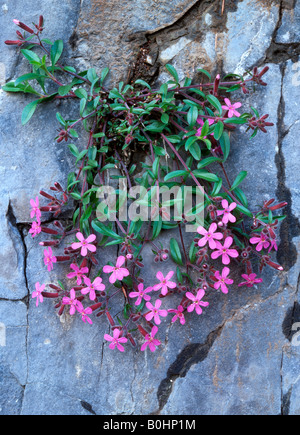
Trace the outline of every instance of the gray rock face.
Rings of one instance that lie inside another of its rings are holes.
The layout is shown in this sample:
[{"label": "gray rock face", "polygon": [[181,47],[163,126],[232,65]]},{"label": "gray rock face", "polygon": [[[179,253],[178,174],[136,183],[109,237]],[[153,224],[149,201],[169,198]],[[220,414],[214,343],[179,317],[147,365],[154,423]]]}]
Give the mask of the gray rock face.
[{"label": "gray rock face", "polygon": [[[26,127],[20,127],[21,110],[32,99],[7,94],[0,90],[1,195],[0,208],[1,213],[0,340],[0,414],[46,415],[135,414],[249,415],[262,414],[272,415],[283,414],[299,415],[299,376],[300,356],[292,325],[300,321],[299,298],[299,221],[300,209],[298,167],[299,118],[298,114],[300,79],[296,63],[290,60],[281,66],[271,60],[266,78],[270,86],[246,97],[236,95],[246,109],[253,104],[263,114],[268,113],[275,126],[267,135],[260,134],[253,140],[245,141],[244,132],[233,132],[230,178],[234,179],[238,171],[249,170],[249,178],[242,184],[252,206],[272,197],[292,202],[288,218],[288,237],[282,232],[283,256],[286,244],[293,244],[296,252],[292,268],[278,277],[272,270],[266,272],[263,285],[249,289],[235,289],[227,296],[214,291],[206,295],[211,307],[200,317],[188,316],[186,326],[172,325],[170,316],[161,328],[159,335],[163,345],[155,354],[143,353],[129,347],[124,355],[110,350],[102,337],[109,330],[105,320],[96,318],[92,327],[66,314],[59,318],[54,311],[53,302],[47,300],[37,308],[31,297],[36,281],[47,284],[57,282],[65,272],[64,265],[58,265],[50,275],[46,270],[42,258],[43,249],[28,235],[25,223],[29,222],[29,200],[43,188],[47,189],[56,181],[63,183],[74,162],[65,145],[55,143],[56,112],[60,111],[67,117],[75,116],[74,108],[64,103],[57,107],[50,105],[41,108]],[[112,66],[111,82],[129,77],[129,65],[136,60],[141,49],[147,43],[148,60],[140,65],[138,71],[144,71],[147,63],[149,76],[158,73],[161,81],[168,77],[161,67],[168,62],[173,63],[182,79],[187,75],[194,77],[198,66],[214,72],[223,70],[240,72],[258,62],[263,66],[264,56],[272,41],[279,18],[279,6],[277,1],[254,2],[249,0],[226,2],[223,16],[220,2],[206,2],[178,0],[172,2],[137,0],[128,1],[74,0],[66,2],[32,0],[27,9],[21,2],[9,0],[0,9],[1,40],[13,38],[11,23],[14,18],[30,23],[42,13],[46,16],[47,37],[65,40],[67,49],[66,56],[75,65],[100,68]],[[28,70],[15,51],[1,45],[0,80],[1,84]],[[276,42],[286,34],[284,26],[296,32],[298,1],[294,12],[285,9]],[[145,250],[146,267],[143,273],[146,283],[152,281],[161,266],[155,264],[151,250]],[[116,256],[116,248],[99,252],[101,265]],[[124,307],[122,297],[117,301],[114,315]],[[164,274],[174,268],[170,260],[163,265]],[[167,249],[170,235],[164,232],[162,242]],[[287,43],[296,42],[297,35],[291,32]],[[164,306],[169,309],[174,302],[163,300]]]},{"label": "gray rock face", "polygon": [[285,44],[289,43],[293,43],[300,42],[300,4],[299,0],[296,0],[294,9],[286,9],[283,13],[282,22],[277,34],[276,42]]}]

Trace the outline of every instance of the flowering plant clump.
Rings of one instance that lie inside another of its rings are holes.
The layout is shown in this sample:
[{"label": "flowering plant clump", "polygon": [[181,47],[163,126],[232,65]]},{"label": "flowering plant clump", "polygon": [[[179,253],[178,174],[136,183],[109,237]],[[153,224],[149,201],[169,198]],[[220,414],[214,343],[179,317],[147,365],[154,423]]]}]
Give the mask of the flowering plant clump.
[{"label": "flowering plant clump", "polygon": [[[235,100],[234,92],[241,91],[246,94],[252,91],[256,85],[266,86],[262,79],[269,68],[239,76],[232,74],[222,79],[218,74],[214,79],[206,70],[200,70],[205,80],[197,85],[188,78],[180,84],[177,71],[172,65],[165,65],[172,79],[157,90],[141,79],[131,84],[120,83],[118,87],[108,91],[104,82],[110,70],[104,69],[99,76],[94,68],[79,73],[75,68],[59,63],[64,48],[61,40],[53,42],[41,37],[45,21],[40,17],[39,23],[32,28],[14,19],[14,23],[24,32],[17,31],[18,38],[5,44],[20,47],[22,55],[29,61],[32,71],[5,85],[3,89],[8,92],[21,92],[34,95],[35,99],[26,106],[22,115],[22,125],[29,121],[40,104],[66,99],[78,102],[78,118],[70,121],[57,112],[57,120],[60,126],[56,139],[57,143],[78,141],[79,135],[76,127],[81,123],[88,134],[87,144],[67,144],[76,161],[74,171],[70,173],[64,187],[58,181],[50,188],[51,194],[41,190],[40,197],[31,200],[31,216],[33,223],[29,232],[34,239],[46,234],[54,239],[41,241],[46,269],[51,272],[60,263],[66,263],[66,277],[55,283],[37,283],[32,296],[38,306],[45,298],[54,299],[59,316],[66,312],[72,316],[79,315],[84,323],[92,324],[95,319],[105,315],[112,330],[112,335],[104,334],[110,348],[123,352],[129,343],[136,347],[138,337],[143,341],[142,352],[148,347],[152,353],[162,344],[156,337],[161,320],[170,315],[173,323],[184,325],[188,315],[200,315],[209,307],[209,292],[229,293],[233,284],[237,287],[251,287],[263,281],[256,275],[267,265],[279,271],[284,269],[272,260],[271,252],[277,250],[275,229],[285,216],[275,216],[287,203],[276,204],[274,198],[262,203],[254,212],[240,186],[248,173],[242,170],[233,181],[226,168],[226,162],[230,154],[231,136],[239,125],[245,125],[254,137],[259,131],[266,132],[273,124],[267,121],[268,115],[261,116],[255,108],[251,108],[252,113],[242,111],[242,103]],[[147,244],[151,247],[155,264],[173,260],[166,272],[159,271],[148,287],[145,284],[142,272],[145,265],[143,257]],[[103,191],[107,178],[126,186],[125,193],[135,210],[139,208],[144,211],[134,215],[128,211],[124,199],[124,189]],[[198,236],[188,247],[182,230],[187,223],[193,224]],[[169,247],[158,241],[162,231],[178,231],[178,238],[170,237]],[[114,314],[114,303],[116,294],[125,299],[122,317]],[[202,201],[194,198],[188,206],[184,188],[188,187],[201,193]],[[106,247],[119,246],[119,252],[112,264],[105,259]],[[146,157],[140,166],[128,163],[131,152],[138,152]],[[73,220],[60,219],[62,211],[74,209]],[[174,199],[161,197],[161,192],[175,192]],[[167,309],[165,300],[169,296],[174,303],[173,308]],[[235,270],[240,271],[240,280],[236,283],[232,277]],[[139,199],[133,203],[137,186]]]}]

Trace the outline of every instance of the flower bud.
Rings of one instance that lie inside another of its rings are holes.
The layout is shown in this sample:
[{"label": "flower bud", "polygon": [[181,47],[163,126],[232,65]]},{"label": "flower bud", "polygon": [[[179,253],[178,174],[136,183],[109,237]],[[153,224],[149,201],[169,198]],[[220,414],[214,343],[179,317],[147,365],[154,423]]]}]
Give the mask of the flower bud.
[{"label": "flower bud", "polygon": [[31,34],[34,34],[34,30],[29,27],[25,24],[21,22],[18,20],[13,20],[14,23],[21,28]]}]

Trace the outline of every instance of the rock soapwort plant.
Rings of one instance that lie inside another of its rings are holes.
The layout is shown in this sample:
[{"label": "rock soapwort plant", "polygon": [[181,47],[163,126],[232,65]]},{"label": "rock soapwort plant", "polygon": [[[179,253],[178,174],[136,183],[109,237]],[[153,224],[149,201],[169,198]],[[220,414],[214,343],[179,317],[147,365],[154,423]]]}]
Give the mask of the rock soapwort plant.
[{"label": "rock soapwort plant", "polygon": [[[256,68],[242,76],[230,74],[222,79],[219,74],[214,80],[206,70],[200,70],[204,80],[194,85],[189,77],[182,84],[173,65],[165,65],[172,79],[155,90],[142,79],[130,84],[120,83],[118,87],[108,90],[104,82],[110,70],[104,69],[99,76],[95,69],[79,72],[74,68],[60,63],[64,42],[42,39],[44,20],[41,16],[39,23],[30,27],[16,20],[18,39],[5,43],[19,47],[31,66],[31,71],[2,87],[7,92],[31,94],[36,98],[24,108],[21,124],[27,124],[39,105],[60,100],[73,100],[78,103],[78,119],[70,120],[57,113],[58,128],[57,143],[66,142],[75,160],[75,166],[64,186],[56,183],[31,201],[32,226],[29,232],[34,239],[43,235],[52,236],[52,240],[42,241],[45,267],[51,272],[60,262],[69,265],[66,276],[56,283],[37,283],[32,295],[38,306],[45,298],[54,299],[59,316],[68,311],[71,316],[79,315],[86,324],[102,316],[107,318],[112,332],[103,336],[111,348],[123,352],[129,341],[134,346],[142,340],[141,350],[154,352],[161,343],[157,336],[162,319],[170,315],[173,321],[184,325],[188,315],[201,315],[208,307],[207,297],[210,292],[218,291],[226,295],[233,285],[251,287],[264,281],[256,275],[268,266],[282,272],[282,267],[272,260],[271,252],[277,250],[275,230],[284,217],[276,215],[287,203],[276,204],[274,198],[262,203],[255,211],[250,209],[241,185],[248,172],[242,171],[231,181],[226,168],[226,162],[230,153],[231,136],[239,125],[245,126],[253,138],[258,132],[267,133],[267,127],[273,126],[266,115],[261,116],[255,108],[245,112],[234,96],[236,92],[249,93],[258,85],[267,86],[262,77],[269,71],[267,67],[260,71]],[[173,261],[166,276],[160,270],[148,288],[143,279],[143,254],[148,244],[152,249],[154,263]],[[189,222],[194,224],[199,236],[188,247],[183,234],[184,225]],[[186,210],[186,186],[203,194],[202,202],[194,198]],[[106,247],[118,245],[119,252],[112,264],[105,260]],[[129,155],[137,151],[146,157],[139,167],[130,163]],[[76,128],[82,124],[87,133],[87,144],[73,144],[80,137]],[[122,314],[115,315],[116,294],[125,299]],[[164,246],[160,241],[161,232],[171,232],[169,246]],[[160,194],[171,190],[176,193],[173,199],[163,200]],[[133,216],[127,213],[127,197],[131,208],[144,210]],[[102,193],[108,179],[112,185],[106,194],[116,200],[110,201]],[[120,187],[116,192],[113,186],[119,179],[126,187],[125,194]],[[71,208],[74,215],[68,220],[61,214]],[[164,299],[171,297],[173,308],[167,310]],[[240,282],[234,282],[233,275],[238,270],[241,276]],[[141,197],[136,200],[136,187]],[[176,230],[179,238],[172,237]]]}]

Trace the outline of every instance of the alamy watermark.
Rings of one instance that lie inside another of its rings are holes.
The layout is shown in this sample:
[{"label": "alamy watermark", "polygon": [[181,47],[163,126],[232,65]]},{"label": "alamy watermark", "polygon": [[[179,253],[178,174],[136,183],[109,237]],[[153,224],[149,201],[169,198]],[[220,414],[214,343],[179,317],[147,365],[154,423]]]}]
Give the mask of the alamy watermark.
[{"label": "alamy watermark", "polygon": [[128,189],[127,179],[123,178],[119,180],[119,187],[117,190],[110,186],[103,186],[97,189],[97,197],[100,201],[96,212],[99,222],[114,222],[118,219],[121,223],[129,220],[133,222],[142,221],[142,222],[157,221],[176,223],[181,222],[186,224],[186,232],[196,232],[198,227],[204,225],[205,195],[204,188],[196,186],[174,186],[170,188],[165,186],[161,187],[156,185],[148,189],[142,186],[135,186]]}]

